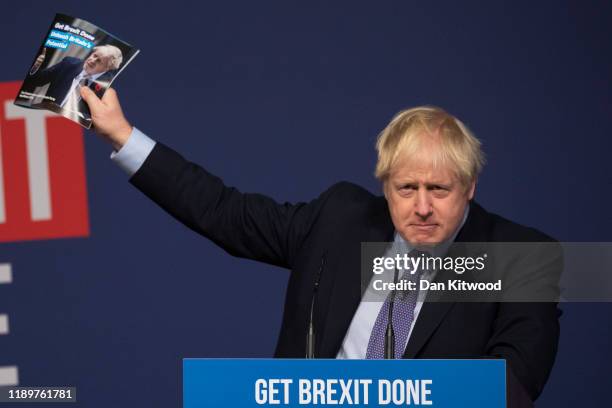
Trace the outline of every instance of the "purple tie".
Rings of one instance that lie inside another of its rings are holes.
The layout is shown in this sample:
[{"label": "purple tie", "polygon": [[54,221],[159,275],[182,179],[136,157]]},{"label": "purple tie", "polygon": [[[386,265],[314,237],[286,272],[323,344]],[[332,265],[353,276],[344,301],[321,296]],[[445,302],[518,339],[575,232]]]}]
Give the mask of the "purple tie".
[{"label": "purple tie", "polygon": [[[395,335],[395,358],[398,359],[402,357],[411,325],[414,319],[414,310],[416,305],[419,289],[419,281],[424,269],[419,269],[412,275],[406,270],[401,280],[412,281],[416,283],[416,290],[396,291],[393,309],[393,314],[392,318]],[[387,297],[378,315],[371,334],[366,354],[366,359],[380,359],[384,358],[384,342],[390,303],[393,296],[393,291]],[[408,256],[415,257],[422,253],[418,251],[412,251]]]}]

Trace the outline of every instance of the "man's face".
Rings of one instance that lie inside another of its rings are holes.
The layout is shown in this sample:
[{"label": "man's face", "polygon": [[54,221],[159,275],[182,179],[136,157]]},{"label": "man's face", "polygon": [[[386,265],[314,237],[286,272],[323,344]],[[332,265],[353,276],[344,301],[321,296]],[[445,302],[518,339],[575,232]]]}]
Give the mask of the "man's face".
[{"label": "man's face", "polygon": [[463,218],[465,209],[474,194],[475,186],[474,181],[467,187],[461,184],[454,172],[443,166],[434,167],[430,161],[421,158],[417,160],[408,160],[400,161],[392,170],[384,186],[384,190],[393,223],[395,227],[402,237],[413,245],[428,245],[441,243],[451,237],[458,227]]},{"label": "man's face", "polygon": [[89,75],[93,75],[104,72],[108,70],[108,57],[103,56],[102,54],[95,50],[84,62],[84,68],[85,72]]}]

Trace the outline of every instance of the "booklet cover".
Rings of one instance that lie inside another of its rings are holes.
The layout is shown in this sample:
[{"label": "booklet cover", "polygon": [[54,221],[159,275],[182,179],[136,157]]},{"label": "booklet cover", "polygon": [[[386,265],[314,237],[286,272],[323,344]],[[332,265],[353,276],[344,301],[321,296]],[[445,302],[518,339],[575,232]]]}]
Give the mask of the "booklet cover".
[{"label": "booklet cover", "polygon": [[89,129],[92,124],[89,108],[80,95],[80,88],[88,85],[100,98],[119,74],[140,51],[93,24],[81,19],[57,13],[39,49],[36,54],[14,103],[22,107],[50,110],[72,120]]}]

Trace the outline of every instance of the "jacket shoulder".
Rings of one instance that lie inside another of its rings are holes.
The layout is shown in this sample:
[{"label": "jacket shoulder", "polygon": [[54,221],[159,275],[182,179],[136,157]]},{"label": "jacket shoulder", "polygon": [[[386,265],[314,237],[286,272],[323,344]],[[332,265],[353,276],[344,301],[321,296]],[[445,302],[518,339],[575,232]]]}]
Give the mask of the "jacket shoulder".
[{"label": "jacket shoulder", "polygon": [[535,228],[526,226],[513,221],[494,213],[490,213],[485,211],[489,219],[490,229],[489,227],[490,241],[497,242],[557,242],[554,238]]},{"label": "jacket shoulder", "polygon": [[359,201],[360,200],[369,200],[377,197],[369,191],[363,187],[351,182],[345,181],[341,181],[336,183],[329,187],[327,191],[335,197],[339,199],[351,199]]},{"label": "jacket shoulder", "polygon": [[[373,204],[377,203],[383,198],[374,194],[365,188],[351,182],[342,181],[332,185],[322,194],[328,198],[326,201],[329,209],[336,212],[340,215],[355,215],[358,213],[364,216],[363,211],[371,208]],[[339,208],[342,211],[338,212]]]},{"label": "jacket shoulder", "polygon": [[60,63],[67,65],[75,65],[83,63],[84,62],[80,59],[75,57],[64,57]]}]

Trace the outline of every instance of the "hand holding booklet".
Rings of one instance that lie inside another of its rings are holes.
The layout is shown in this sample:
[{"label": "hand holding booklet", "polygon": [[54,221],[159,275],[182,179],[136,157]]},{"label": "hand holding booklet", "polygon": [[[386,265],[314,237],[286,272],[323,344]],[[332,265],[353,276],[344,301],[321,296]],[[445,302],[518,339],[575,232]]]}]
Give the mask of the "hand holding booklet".
[{"label": "hand holding booklet", "polygon": [[16,105],[37,109],[47,109],[70,119],[89,129],[92,123],[89,107],[81,98],[81,87],[88,87],[101,98],[114,80],[140,51],[93,24],[81,19],[57,13],[40,47],[37,52],[15,100]]}]

